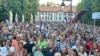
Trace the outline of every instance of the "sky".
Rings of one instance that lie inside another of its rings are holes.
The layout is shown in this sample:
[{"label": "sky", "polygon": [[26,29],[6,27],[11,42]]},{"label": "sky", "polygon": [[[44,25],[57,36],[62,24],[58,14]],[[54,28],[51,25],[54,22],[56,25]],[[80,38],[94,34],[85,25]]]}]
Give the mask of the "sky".
[{"label": "sky", "polygon": [[[42,4],[46,4],[48,2],[54,2],[56,4],[61,4],[62,2],[62,0],[40,0],[39,3]],[[78,4],[80,0],[71,0],[73,1],[72,4],[72,5],[76,6]],[[68,1],[64,3],[66,4],[66,5],[70,3]]]}]

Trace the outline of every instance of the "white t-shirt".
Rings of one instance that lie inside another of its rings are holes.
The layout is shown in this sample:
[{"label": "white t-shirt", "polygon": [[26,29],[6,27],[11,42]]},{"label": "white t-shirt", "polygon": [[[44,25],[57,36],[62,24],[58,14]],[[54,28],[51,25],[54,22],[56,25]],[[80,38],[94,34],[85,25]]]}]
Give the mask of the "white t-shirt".
[{"label": "white t-shirt", "polygon": [[72,49],[76,49],[78,52],[78,48],[75,44],[73,47],[72,45]]},{"label": "white t-shirt", "polygon": [[6,56],[6,55],[0,52],[0,56]]},{"label": "white t-shirt", "polygon": [[[6,46],[2,47],[0,47],[0,55],[4,56],[7,56],[8,55],[8,51]],[[11,46],[10,48],[9,46],[9,51],[12,52],[14,52],[15,51],[13,46]],[[4,55],[2,55],[2,54],[3,54]]]},{"label": "white t-shirt", "polygon": [[10,48],[9,46],[9,51],[12,52],[16,51],[15,50],[13,46],[11,46]]},{"label": "white t-shirt", "polygon": [[3,56],[7,56],[8,52],[6,47],[4,46],[5,47],[0,47],[0,52],[2,56],[3,53]]},{"label": "white t-shirt", "polygon": [[83,54],[79,53],[80,56],[87,56],[87,53],[85,51]]}]

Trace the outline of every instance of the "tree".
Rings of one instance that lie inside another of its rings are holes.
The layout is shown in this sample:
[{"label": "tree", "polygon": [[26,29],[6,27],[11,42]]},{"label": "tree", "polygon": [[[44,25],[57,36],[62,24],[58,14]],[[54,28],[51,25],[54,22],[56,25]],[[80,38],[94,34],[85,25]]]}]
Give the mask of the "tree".
[{"label": "tree", "polygon": [[[100,12],[100,3],[99,5],[100,0],[92,0],[92,11],[95,12]],[[99,25],[100,25],[100,19],[96,19],[96,24]]]},{"label": "tree", "polygon": [[3,5],[3,4],[2,0],[0,0],[0,18],[5,19],[6,16],[9,15],[9,11],[12,11],[14,15],[13,17],[15,18],[15,14],[17,13],[19,17],[20,20],[23,13],[25,15],[25,19],[28,19],[28,21],[32,12],[34,19],[36,14],[36,13],[38,9],[38,3],[39,5],[38,0],[16,0],[18,1],[14,0],[5,0],[7,3],[5,7],[1,5]]},{"label": "tree", "polygon": [[[100,3],[99,5],[100,0],[82,0],[81,3],[78,4],[77,9],[79,11],[82,9],[87,9],[87,13],[84,15],[80,21],[80,22],[85,23],[92,23],[93,25],[92,12],[100,12]],[[100,20],[96,20],[96,24],[99,25],[100,25]]]},{"label": "tree", "polygon": [[5,20],[6,16],[6,12],[7,12],[5,5],[6,7],[5,0],[0,0],[0,22],[4,20]]},{"label": "tree", "polygon": [[25,11],[26,15],[26,18],[29,19],[30,19],[31,12],[33,14],[33,18],[35,18],[36,12],[38,11],[38,7],[39,5],[38,0],[27,0],[26,3],[27,1],[26,6],[26,13]]},{"label": "tree", "polygon": [[91,17],[92,17],[92,9],[91,8],[92,4],[91,0],[82,0],[82,2],[78,4],[77,8],[78,12],[83,9],[86,9],[87,11],[87,12],[82,18],[80,21],[82,23],[88,23],[93,21]]},{"label": "tree", "polygon": [[54,2],[50,2],[50,6],[54,6],[56,4]]}]

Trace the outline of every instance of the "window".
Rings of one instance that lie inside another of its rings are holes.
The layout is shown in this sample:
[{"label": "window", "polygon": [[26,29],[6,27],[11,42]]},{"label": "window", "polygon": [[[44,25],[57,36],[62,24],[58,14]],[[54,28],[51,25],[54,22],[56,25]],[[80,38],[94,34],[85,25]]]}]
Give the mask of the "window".
[{"label": "window", "polygon": [[67,13],[64,13],[65,16]]},{"label": "window", "polygon": [[51,21],[53,21],[51,16],[50,20],[51,18]]},{"label": "window", "polygon": [[45,21],[47,21],[47,17],[45,17]]},{"label": "window", "polygon": [[44,15],[44,12],[41,12],[42,15]]},{"label": "window", "polygon": [[55,15],[57,16],[58,14],[56,11]]},{"label": "window", "polygon": [[48,22],[49,20],[49,15],[48,17]]},{"label": "window", "polygon": [[73,16],[75,16],[75,13],[73,13]]},{"label": "window", "polygon": [[70,13],[68,13],[68,16],[70,16]]},{"label": "window", "polygon": [[41,12],[38,13],[41,14]]},{"label": "window", "polygon": [[57,17],[56,16],[55,21],[57,21]]},{"label": "window", "polygon": [[47,15],[47,12],[45,12],[45,15]]},{"label": "window", "polygon": [[59,12],[59,15],[62,15],[62,12]]},{"label": "window", "polygon": [[48,17],[49,13],[48,11],[46,15],[47,15]]},{"label": "window", "polygon": [[61,21],[61,17],[59,17],[59,21]]},{"label": "window", "polygon": [[51,12],[49,12],[48,15],[51,16]]},{"label": "window", "polygon": [[44,20],[44,17],[42,17],[42,20]]}]

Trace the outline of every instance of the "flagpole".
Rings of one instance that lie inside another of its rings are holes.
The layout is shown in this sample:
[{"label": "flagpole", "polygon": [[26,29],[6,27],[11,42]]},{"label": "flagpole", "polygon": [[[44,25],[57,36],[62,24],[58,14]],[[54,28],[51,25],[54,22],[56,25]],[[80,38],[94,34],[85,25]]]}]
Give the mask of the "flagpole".
[{"label": "flagpole", "polygon": [[24,23],[25,19],[24,18],[24,14],[22,14],[22,23]]},{"label": "flagpole", "polygon": [[95,18],[94,20],[94,38],[95,36]]}]

